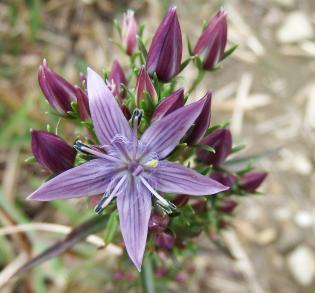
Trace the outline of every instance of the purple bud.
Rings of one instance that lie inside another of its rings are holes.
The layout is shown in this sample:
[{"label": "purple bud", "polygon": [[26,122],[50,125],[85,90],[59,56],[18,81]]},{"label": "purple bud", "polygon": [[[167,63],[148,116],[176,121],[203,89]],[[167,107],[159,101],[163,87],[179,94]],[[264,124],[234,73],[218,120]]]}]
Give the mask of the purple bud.
[{"label": "purple bud", "polygon": [[144,94],[145,92],[149,94],[149,95],[155,103],[157,99],[157,94],[154,87],[149,75],[148,74],[144,66],[142,66],[138,77],[137,79],[135,91],[136,91],[137,104],[138,106],[140,105],[140,101],[144,99],[145,98]]},{"label": "purple bud", "polygon": [[210,178],[211,178],[217,181],[222,184],[231,188],[236,183],[237,179],[237,177],[233,175],[220,172],[214,171],[212,173],[211,171]]},{"label": "purple bud", "polygon": [[222,59],[227,41],[227,15],[225,11],[221,9],[213,18],[209,23],[199,38],[196,45],[194,49],[194,54],[199,55],[202,61],[204,69],[211,69],[216,66],[218,62]]},{"label": "purple bud", "polygon": [[39,84],[44,95],[51,106],[53,108],[59,113],[64,114],[69,111],[71,111],[71,101],[76,101],[76,91],[74,86],[64,79],[49,68],[45,59],[44,59],[38,70],[38,78]]},{"label": "purple bud", "polygon": [[267,173],[265,172],[249,172],[240,178],[240,188],[247,192],[255,192],[256,190],[262,183],[265,179],[267,175]]},{"label": "purple bud", "polygon": [[89,119],[91,116],[89,107],[89,103],[87,95],[82,91],[82,89],[77,86],[75,86],[77,99],[77,106],[80,117],[83,120]]},{"label": "purple bud", "polygon": [[160,267],[156,269],[155,274],[158,278],[160,278],[166,276],[168,272],[167,268],[163,267]]},{"label": "purple bud", "polygon": [[224,213],[232,213],[235,208],[238,204],[235,200],[228,198],[220,202],[218,209],[220,211]]},{"label": "purple bud", "polygon": [[120,107],[120,108],[127,120],[129,120],[132,116],[130,111],[128,107],[124,104],[123,103]]},{"label": "purple bud", "polygon": [[184,89],[180,88],[162,100],[159,104],[155,109],[152,116],[152,121],[158,120],[178,109],[184,106]]},{"label": "purple bud", "polygon": [[186,274],[183,272],[177,272],[175,276],[175,281],[182,284],[183,283],[187,281],[187,274]]},{"label": "purple bud", "polygon": [[202,139],[208,128],[210,123],[211,117],[211,108],[212,92],[208,92],[202,99],[204,100],[203,108],[200,114],[196,120],[195,119],[194,125],[185,141],[189,144],[197,144]]},{"label": "purple bud", "polygon": [[163,232],[162,232],[157,235],[156,235],[155,239],[155,243],[159,248],[167,250],[171,250],[173,247],[175,242],[175,238],[171,235],[167,233]]},{"label": "purple bud", "polygon": [[149,221],[148,227],[150,231],[155,232],[161,232],[165,230],[169,222],[169,217],[166,215],[162,215],[159,213],[155,211],[154,210],[151,214]]},{"label": "purple bud", "polygon": [[54,173],[59,173],[64,171],[73,167],[76,155],[76,151],[63,140],[63,139],[56,135],[43,131],[31,130],[32,141],[31,142],[32,151],[36,159],[40,164],[48,169]]},{"label": "purple bud", "polygon": [[191,205],[194,211],[197,212],[203,212],[207,210],[207,203],[204,199],[200,198],[195,198],[191,200]]},{"label": "purple bud", "polygon": [[189,200],[189,196],[188,195],[180,194],[182,195],[177,195],[172,201],[172,203],[176,205],[176,207],[181,207],[185,205]]},{"label": "purple bud", "polygon": [[127,80],[122,68],[120,64],[117,60],[114,60],[111,71],[109,75],[108,80],[109,86],[114,96],[116,96],[121,100],[123,100],[126,96],[126,90],[121,86],[123,85],[127,85]]},{"label": "purple bud", "polygon": [[136,46],[137,42],[136,38],[137,32],[137,24],[134,15],[134,11],[129,9],[123,16],[122,21],[122,38],[123,46],[125,50],[128,55],[132,55]]},{"label": "purple bud", "polygon": [[215,153],[202,149],[201,148],[197,150],[197,156],[199,160],[206,164],[217,165],[223,162],[226,158],[231,152],[232,148],[232,136],[230,130],[225,128],[223,129],[217,129],[201,140],[200,144],[209,146],[215,149]]},{"label": "purple bud", "polygon": [[147,70],[150,75],[156,72],[157,76],[161,81],[166,82],[170,81],[173,77],[179,73],[180,69],[182,54],[182,39],[180,25],[177,16],[176,11],[176,7],[172,6],[165,17],[155,33],[149,49],[147,58],[146,67]]}]

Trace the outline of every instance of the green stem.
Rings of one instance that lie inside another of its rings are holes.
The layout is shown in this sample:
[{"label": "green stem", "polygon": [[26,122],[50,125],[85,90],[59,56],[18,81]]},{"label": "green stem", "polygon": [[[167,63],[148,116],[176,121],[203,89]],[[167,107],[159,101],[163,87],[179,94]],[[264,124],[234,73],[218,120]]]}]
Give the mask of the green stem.
[{"label": "green stem", "polygon": [[199,68],[198,73],[198,74],[191,87],[188,92],[190,94],[200,83],[203,79],[205,74],[205,71],[204,70],[200,70]]},{"label": "green stem", "polygon": [[141,281],[143,292],[144,293],[155,293],[154,277],[152,265],[152,260],[150,255],[147,255],[144,260],[142,265],[141,276]]}]

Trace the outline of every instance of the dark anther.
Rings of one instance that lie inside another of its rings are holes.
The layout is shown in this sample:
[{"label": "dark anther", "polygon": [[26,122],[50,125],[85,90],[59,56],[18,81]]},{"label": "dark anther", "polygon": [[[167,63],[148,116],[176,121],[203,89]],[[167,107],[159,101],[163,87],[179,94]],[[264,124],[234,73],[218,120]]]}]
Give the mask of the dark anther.
[{"label": "dark anther", "polygon": [[139,125],[142,117],[143,115],[143,110],[136,108],[133,112],[131,119],[132,125],[134,125],[134,122],[137,121],[137,125]]}]

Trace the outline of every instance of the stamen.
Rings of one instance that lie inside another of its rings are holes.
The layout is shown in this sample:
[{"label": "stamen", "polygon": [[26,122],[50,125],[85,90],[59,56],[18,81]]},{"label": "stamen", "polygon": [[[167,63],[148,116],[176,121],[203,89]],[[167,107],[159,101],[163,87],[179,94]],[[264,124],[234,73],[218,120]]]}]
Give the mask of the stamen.
[{"label": "stamen", "polygon": [[137,134],[137,130],[139,125],[141,121],[141,119],[143,115],[143,110],[136,108],[133,112],[131,119],[132,127],[135,134],[135,135]]},{"label": "stamen", "polygon": [[158,166],[158,160],[157,159],[153,159],[144,164],[146,165],[146,166],[154,168]]},{"label": "stamen", "polygon": [[172,203],[163,198],[161,195],[156,192],[146,180],[144,177],[140,176],[139,177],[142,182],[148,189],[157,199],[160,206],[165,208],[167,212],[168,211],[171,212],[174,210],[176,210],[176,206]]},{"label": "stamen", "polygon": [[102,197],[94,209],[97,214],[100,214],[108,205],[111,201],[116,195],[117,192],[122,185],[124,183],[127,176],[128,175],[124,175],[119,181],[115,187],[112,192],[106,192]]},{"label": "stamen", "polygon": [[121,162],[120,160],[114,157],[110,156],[98,151],[94,150],[90,147],[87,145],[83,143],[79,140],[77,140],[74,145],[74,148],[79,151],[86,154],[90,154],[95,156],[99,158],[103,158],[114,162]]}]

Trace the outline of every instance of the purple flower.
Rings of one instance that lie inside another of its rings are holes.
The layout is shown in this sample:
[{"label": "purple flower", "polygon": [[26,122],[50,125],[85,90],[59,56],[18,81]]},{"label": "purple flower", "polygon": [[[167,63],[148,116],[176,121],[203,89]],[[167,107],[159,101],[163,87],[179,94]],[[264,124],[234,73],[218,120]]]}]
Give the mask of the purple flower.
[{"label": "purple flower", "polygon": [[226,44],[227,40],[227,16],[225,11],[221,9],[213,18],[209,23],[199,38],[196,45],[194,49],[194,54],[199,55],[202,61],[204,69],[210,69],[214,68],[223,57]]},{"label": "purple flower", "polygon": [[54,173],[60,173],[64,171],[73,167],[76,155],[76,151],[70,146],[61,138],[58,136],[45,131],[41,131],[31,130],[32,141],[31,142],[32,151],[37,161],[43,166],[49,170]]},{"label": "purple flower", "polygon": [[161,232],[165,230],[169,222],[169,218],[168,215],[163,215],[155,211],[154,210],[151,214],[148,225],[150,231],[155,232]]},{"label": "purple flower", "polygon": [[202,110],[200,114],[194,123],[194,125],[190,133],[186,139],[185,137],[185,141],[190,145],[198,143],[202,139],[208,128],[210,123],[211,117],[211,104],[212,94],[213,93],[209,92],[203,97],[204,101],[204,105]]},{"label": "purple flower", "polygon": [[147,93],[155,103],[157,99],[157,94],[155,90],[154,86],[144,66],[142,66],[138,77],[137,79],[135,91],[136,92],[137,104],[139,107],[141,100],[145,99],[145,95],[143,94]]},{"label": "purple flower", "polygon": [[128,55],[132,55],[136,46],[137,42],[136,36],[137,34],[137,24],[134,15],[134,11],[129,9],[123,16],[122,23],[122,38],[123,46],[125,50]]},{"label": "purple flower", "polygon": [[163,99],[155,109],[152,116],[151,120],[153,121],[158,120],[164,117],[178,109],[184,106],[184,89],[180,88]]},{"label": "purple flower", "polygon": [[247,192],[255,192],[258,187],[262,184],[265,179],[267,175],[267,173],[265,172],[249,172],[240,178],[240,188]]},{"label": "purple flower", "polygon": [[87,84],[91,116],[96,134],[106,153],[79,142],[75,145],[81,151],[95,156],[95,158],[81,165],[66,171],[45,183],[29,196],[31,200],[46,201],[96,195],[100,193],[105,193],[95,209],[98,214],[110,203],[112,199],[116,198],[121,230],[127,251],[138,270],[140,271],[145,247],[152,204],[152,195],[156,200],[157,204],[164,208],[173,210],[174,206],[156,191],[172,193],[184,193],[190,195],[208,195],[218,193],[229,188],[193,170],[176,163],[164,159],[170,154],[199,115],[203,107],[203,102],[199,101],[178,109],[164,118],[153,123],[142,135],[139,140],[137,136],[137,130],[140,117],[138,111],[134,111],[131,128],[110,91],[106,86],[102,78],[92,70],[88,68]]},{"label": "purple flower", "polygon": [[82,91],[82,89],[77,86],[75,86],[77,99],[77,106],[80,117],[83,120],[89,119],[91,115],[90,114],[89,104],[87,95]]},{"label": "purple flower", "polygon": [[172,6],[169,10],[166,16],[155,33],[149,49],[147,58],[146,67],[147,70],[150,75],[156,72],[157,76],[161,81],[166,82],[170,81],[173,77],[179,73],[182,55],[182,40],[181,31],[179,23],[176,12],[176,7]]},{"label": "purple flower", "polygon": [[71,110],[71,102],[76,100],[76,90],[74,86],[53,71],[49,68],[45,59],[44,59],[42,63],[38,69],[38,79],[40,87],[44,95],[51,106],[53,108],[58,112],[64,114]]},{"label": "purple flower", "polygon": [[127,79],[120,64],[116,59],[113,63],[111,71],[108,78],[108,83],[111,90],[114,96],[116,96],[121,100],[123,100],[126,96],[126,90],[121,86],[123,85],[127,85]]},{"label": "purple flower", "polygon": [[223,129],[217,129],[215,130],[199,142],[202,145],[207,145],[215,149],[215,153],[202,149],[198,149],[197,154],[198,159],[205,163],[205,164],[218,165],[223,162],[226,158],[231,152],[232,148],[232,138],[230,130],[225,128]]}]

